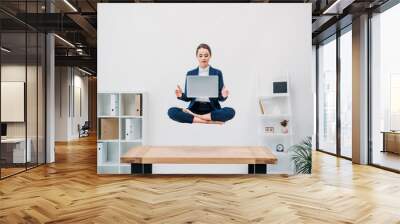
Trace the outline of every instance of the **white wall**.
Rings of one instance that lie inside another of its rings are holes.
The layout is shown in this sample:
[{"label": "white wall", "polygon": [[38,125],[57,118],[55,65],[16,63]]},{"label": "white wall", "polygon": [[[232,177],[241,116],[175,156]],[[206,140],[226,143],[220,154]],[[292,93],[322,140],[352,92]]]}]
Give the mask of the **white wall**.
[{"label": "white wall", "polygon": [[[313,84],[312,90],[313,94],[313,121],[316,121],[316,98],[316,87],[317,63],[317,57],[316,59],[317,54],[317,50],[315,45],[313,45],[312,48],[312,60],[311,58],[312,63],[312,67],[311,72],[312,70],[312,75],[311,79]],[[312,144],[313,148],[311,149],[316,150],[316,123],[314,123],[313,126]]]},{"label": "white wall", "polygon": [[[45,150],[44,133],[45,135],[44,126],[45,125],[43,112],[44,106],[44,94],[43,81],[44,75],[42,72],[42,67],[33,66],[31,65],[25,66],[25,64],[11,63],[13,64],[3,64],[1,67],[1,82],[24,82],[26,86],[26,111],[27,119],[23,122],[7,122],[7,137],[12,138],[16,137],[19,138],[27,136],[30,141],[31,145],[29,146],[31,149],[33,161],[36,161],[36,157],[38,152],[39,163],[43,163]],[[12,113],[12,108],[1,108],[1,110],[6,111],[6,113]],[[24,106],[20,108],[24,113]],[[7,95],[2,97],[7,97]]]},{"label": "white wall", "polygon": [[[293,112],[296,117],[293,121],[297,140],[313,133],[313,89],[311,65],[311,4],[98,4],[98,92],[109,91],[128,91],[143,90],[147,92],[149,97],[148,129],[150,134],[147,142],[152,145],[257,145],[259,138],[257,133],[258,113],[257,95],[267,93],[274,77],[290,75]],[[231,95],[222,105],[235,108],[237,117],[223,125],[193,125],[181,124],[171,121],[167,115],[168,107],[188,105],[175,99],[174,90],[177,83],[183,86],[186,72],[196,67],[195,48],[202,42],[208,43],[212,47],[213,55],[210,65],[222,70],[226,86],[230,89]]]},{"label": "white wall", "polygon": [[74,81],[75,92],[73,93],[77,95],[77,90],[80,89],[81,95],[80,99],[81,103],[81,114],[79,111],[79,107],[78,109],[79,102],[77,101],[79,98],[75,96],[71,96],[75,98],[75,105],[73,109],[76,112],[73,115],[71,122],[71,128],[72,126],[71,132],[72,138],[78,138],[79,136],[78,130],[77,128],[78,124],[83,125],[85,121],[88,121],[88,77],[86,76],[82,76],[82,72],[81,74],[78,70],[78,74],[76,74],[77,70],[75,70]]},{"label": "white wall", "polygon": [[[27,133],[28,137],[35,136],[37,135],[37,116],[36,112],[37,106],[37,92],[36,84],[37,86],[36,73],[36,66],[28,66],[16,64],[7,64],[1,66],[1,81],[7,82],[11,82],[15,81],[19,82],[23,82],[28,85],[27,90],[27,122],[8,122],[7,129],[7,133],[8,137],[25,137],[25,126],[27,125],[28,131]],[[9,108],[0,108],[3,110],[9,110]],[[39,74],[41,73],[41,69],[39,67]],[[26,77],[28,78],[28,82],[26,82]],[[38,137],[43,138],[43,135]],[[6,95],[2,97],[7,97]],[[24,110],[24,108],[21,109]]]},{"label": "white wall", "polygon": [[56,67],[55,70],[55,127],[55,141],[68,141],[68,106],[69,108],[68,101],[68,86],[70,82],[68,74],[68,67]]},{"label": "white wall", "polygon": [[[88,84],[87,77],[83,75],[80,71],[74,68],[70,67],[56,67],[55,94],[55,124],[56,128],[55,139],[57,141],[67,141],[78,138],[78,132],[77,125],[79,124],[83,125],[84,122],[88,120]],[[77,94],[74,91],[76,87],[81,88],[81,94],[82,116],[78,111],[73,105],[74,103],[74,94]],[[76,109],[74,114],[74,109]]]}]

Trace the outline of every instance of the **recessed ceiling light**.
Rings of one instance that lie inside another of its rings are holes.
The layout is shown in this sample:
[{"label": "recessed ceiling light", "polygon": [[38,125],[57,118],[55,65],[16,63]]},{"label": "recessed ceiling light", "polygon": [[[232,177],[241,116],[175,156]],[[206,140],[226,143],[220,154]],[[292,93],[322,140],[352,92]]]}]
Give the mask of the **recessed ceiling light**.
[{"label": "recessed ceiling light", "polygon": [[90,75],[91,76],[93,75],[89,72],[85,70],[78,67],[78,71],[79,70],[84,73]]},{"label": "recessed ceiling light", "polygon": [[12,51],[4,47],[1,47],[1,51],[3,51],[7,53],[10,53]]},{"label": "recessed ceiling light", "polygon": [[75,45],[74,45],[70,42],[60,36],[56,34],[53,35],[68,45],[74,48],[75,48]]},{"label": "recessed ceiling light", "polygon": [[342,14],[344,9],[353,3],[356,0],[335,0],[327,9],[326,8],[322,14]]},{"label": "recessed ceiling light", "polygon": [[64,1],[73,11],[78,12],[78,10],[69,2],[67,1],[69,0],[64,0]]}]

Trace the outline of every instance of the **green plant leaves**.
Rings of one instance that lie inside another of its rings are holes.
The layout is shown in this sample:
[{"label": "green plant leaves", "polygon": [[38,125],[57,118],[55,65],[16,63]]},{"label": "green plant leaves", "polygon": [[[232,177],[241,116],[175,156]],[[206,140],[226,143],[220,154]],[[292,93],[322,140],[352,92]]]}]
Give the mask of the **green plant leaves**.
[{"label": "green plant leaves", "polygon": [[297,174],[311,174],[312,166],[312,138],[308,135],[301,143],[291,146],[289,150],[293,153],[292,154],[291,158],[294,163],[295,167],[295,170]]}]

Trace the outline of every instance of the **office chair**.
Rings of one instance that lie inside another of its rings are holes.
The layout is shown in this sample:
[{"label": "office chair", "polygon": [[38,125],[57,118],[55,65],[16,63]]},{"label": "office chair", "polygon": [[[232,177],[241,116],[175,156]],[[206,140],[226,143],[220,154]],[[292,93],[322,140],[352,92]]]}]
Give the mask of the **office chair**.
[{"label": "office chair", "polygon": [[78,126],[79,138],[82,137],[87,137],[89,134],[90,124],[89,126],[89,121],[85,121],[85,123],[80,127],[79,123]]}]

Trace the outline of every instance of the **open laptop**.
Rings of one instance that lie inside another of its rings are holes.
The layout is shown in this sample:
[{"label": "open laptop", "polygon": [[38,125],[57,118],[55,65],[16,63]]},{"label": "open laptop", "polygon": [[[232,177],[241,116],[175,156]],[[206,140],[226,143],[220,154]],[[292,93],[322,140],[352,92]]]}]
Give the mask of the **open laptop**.
[{"label": "open laptop", "polygon": [[218,76],[187,76],[187,81],[186,85],[187,91],[186,95],[191,98],[202,97],[217,98],[218,96]]}]

